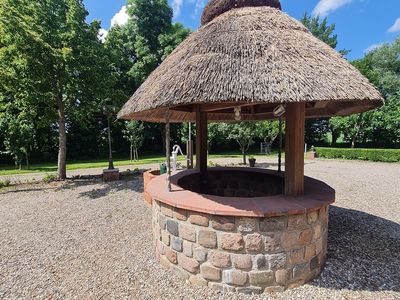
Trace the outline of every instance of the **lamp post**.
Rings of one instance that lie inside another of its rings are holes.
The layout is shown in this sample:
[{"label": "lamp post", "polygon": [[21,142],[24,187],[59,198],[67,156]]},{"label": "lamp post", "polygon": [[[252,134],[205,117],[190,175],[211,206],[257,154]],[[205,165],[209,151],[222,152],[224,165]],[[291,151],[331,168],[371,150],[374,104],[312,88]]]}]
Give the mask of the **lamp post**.
[{"label": "lamp post", "polygon": [[285,106],[283,105],[279,105],[274,109],[273,113],[275,117],[279,117],[279,145],[278,164],[278,172],[282,172],[282,139],[283,141],[282,134],[282,130],[283,124],[282,117],[286,112]]},{"label": "lamp post", "polygon": [[111,116],[115,114],[116,110],[115,106],[111,105],[104,105],[103,107],[103,111],[107,118],[107,128],[108,134],[109,154],[109,164],[108,168],[109,170],[113,170],[114,168],[112,152],[112,147],[111,128]]}]

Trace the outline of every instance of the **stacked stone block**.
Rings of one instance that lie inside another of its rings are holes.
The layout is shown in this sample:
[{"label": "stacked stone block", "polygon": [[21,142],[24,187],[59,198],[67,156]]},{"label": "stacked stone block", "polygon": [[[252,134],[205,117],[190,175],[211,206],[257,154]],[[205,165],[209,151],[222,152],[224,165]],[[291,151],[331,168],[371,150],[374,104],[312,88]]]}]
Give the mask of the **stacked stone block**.
[{"label": "stacked stone block", "polygon": [[325,260],[327,248],[328,206],[299,215],[286,215],[277,217],[257,218],[219,216],[173,208],[160,202],[154,201],[153,206],[153,224],[156,254],[162,265],[177,275],[193,284],[201,285],[224,291],[232,291],[248,293],[276,292],[301,285],[319,275]]}]

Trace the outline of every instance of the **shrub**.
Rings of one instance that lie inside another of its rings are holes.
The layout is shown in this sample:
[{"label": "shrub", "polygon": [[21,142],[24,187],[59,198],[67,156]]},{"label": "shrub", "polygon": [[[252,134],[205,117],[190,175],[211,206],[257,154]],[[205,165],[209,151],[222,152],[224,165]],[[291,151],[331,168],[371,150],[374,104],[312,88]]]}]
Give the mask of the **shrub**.
[{"label": "shrub", "polygon": [[3,181],[0,181],[0,189],[2,188],[9,187],[11,185],[11,181],[7,179]]},{"label": "shrub", "polygon": [[365,149],[325,148],[321,148],[319,147],[316,149],[318,157],[324,158],[335,159],[363,160],[373,161],[378,162],[400,162],[400,149]]},{"label": "shrub", "polygon": [[57,180],[57,176],[53,174],[48,174],[43,178],[43,182],[48,183],[49,183],[53,182]]}]

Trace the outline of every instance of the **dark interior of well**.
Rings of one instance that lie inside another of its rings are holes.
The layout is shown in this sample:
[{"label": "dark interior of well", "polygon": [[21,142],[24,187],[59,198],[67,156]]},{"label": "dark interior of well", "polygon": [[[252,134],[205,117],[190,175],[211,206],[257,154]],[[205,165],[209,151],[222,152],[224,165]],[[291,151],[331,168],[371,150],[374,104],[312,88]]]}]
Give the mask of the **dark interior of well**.
[{"label": "dark interior of well", "polygon": [[204,174],[198,173],[188,175],[182,178],[178,181],[178,185],[184,189],[197,193],[224,197],[239,197],[246,198],[263,197],[283,194],[284,190],[284,178],[278,175],[268,174],[260,172],[253,172],[233,170],[208,170],[208,172]]}]

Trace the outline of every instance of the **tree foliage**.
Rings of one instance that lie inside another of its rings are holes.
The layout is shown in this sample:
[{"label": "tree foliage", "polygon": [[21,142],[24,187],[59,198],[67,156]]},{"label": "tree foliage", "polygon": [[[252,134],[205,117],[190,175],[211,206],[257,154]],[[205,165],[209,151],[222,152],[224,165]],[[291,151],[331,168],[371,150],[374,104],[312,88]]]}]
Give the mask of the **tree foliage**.
[{"label": "tree foliage", "polygon": [[[113,127],[112,140],[121,147],[126,143],[123,138],[123,122],[115,122],[115,113],[145,79],[162,61],[191,32],[180,24],[172,24],[172,11],[166,0],[145,1],[141,0],[128,0],[129,24],[112,27],[103,44],[98,38],[100,23],[95,21],[90,24],[86,22],[87,13],[82,0],[46,0],[40,1],[16,0],[0,0],[0,113],[22,118],[30,112],[36,135],[37,154],[42,153],[50,158],[54,157],[53,153],[58,149],[59,165],[59,179],[65,178],[67,147],[69,155],[76,159],[101,155],[106,153],[107,139],[105,135],[109,123]],[[158,146],[163,138],[161,125],[145,124],[147,144]],[[2,133],[0,137],[3,149],[6,137]],[[1,117],[5,123],[8,118]]]},{"label": "tree foliage", "polygon": [[[48,0],[38,1],[18,0],[1,0],[0,5],[1,51],[0,58],[0,67],[5,70],[0,76],[2,100],[9,99],[14,105],[22,101],[24,107],[32,107],[41,111],[49,117],[48,123],[56,123],[59,136],[58,173],[59,179],[66,179],[67,126],[72,119],[81,120],[88,117],[93,101],[101,90],[101,81],[104,77],[101,71],[101,44],[98,38],[99,23],[94,21],[91,25],[86,23],[87,12],[81,0]],[[17,91],[24,91],[23,96]]]},{"label": "tree foliage", "polygon": [[228,124],[224,124],[224,130],[227,137],[229,139],[235,140],[238,144],[243,157],[243,164],[246,164],[246,155],[251,145],[253,145],[257,136],[256,123],[254,122],[238,122],[240,123]]},{"label": "tree foliage", "polygon": [[4,138],[5,153],[11,155],[14,161],[16,168],[22,169],[22,162],[24,158],[26,161],[27,168],[29,168],[29,161],[28,157],[31,150],[34,146],[35,129],[32,122],[28,121],[28,118],[16,118],[12,115],[8,114],[2,114],[0,120],[0,130],[3,134]]},{"label": "tree foliage", "polygon": [[[7,163],[11,157],[20,166],[24,160],[41,159],[54,160],[58,154],[60,180],[65,177],[66,156],[74,159],[104,157],[107,152],[107,140],[113,141],[114,149],[120,156],[127,155],[132,136],[139,132],[137,146],[159,152],[165,150],[165,131],[163,125],[150,123],[128,124],[133,127],[125,128],[125,123],[116,121],[116,112],[150,74],[191,32],[181,24],[172,22],[172,11],[166,0],[127,0],[129,20],[126,25],[112,27],[103,44],[98,38],[100,22],[86,23],[87,13],[82,0],[0,0],[0,152],[7,153]],[[352,63],[380,89],[386,100],[385,106],[377,110],[354,116],[312,120],[306,121],[306,140],[309,145],[320,145],[327,142],[327,133],[332,134],[332,142],[343,141],[353,146],[400,147],[400,89],[400,38],[393,43],[385,45]],[[271,146],[277,135],[277,122],[245,123],[237,124],[209,124],[209,150],[231,150],[237,144],[244,156],[254,142],[263,141]],[[326,19],[314,18],[306,14],[302,21],[312,33],[333,48],[337,47],[338,41],[334,24],[329,24]],[[173,124],[171,128],[172,143],[182,143],[187,136],[187,125]],[[109,140],[107,132],[108,127],[112,128]]]},{"label": "tree foliage", "polygon": [[260,139],[266,144],[267,153],[269,154],[271,151],[272,145],[274,141],[275,141],[279,134],[279,121],[265,121],[261,122],[257,122],[257,134]]},{"label": "tree foliage", "polygon": [[345,140],[350,143],[353,148],[357,142],[365,145],[369,143],[381,147],[398,147],[400,144],[400,48],[400,36],[391,44],[387,44],[369,53],[363,58],[353,62],[353,65],[374,84],[378,87],[385,99],[385,104],[382,108],[353,116],[332,118],[331,122],[332,128],[344,136]]},{"label": "tree foliage", "polygon": [[[316,37],[334,49],[336,49],[338,42],[338,37],[335,33],[336,24],[332,24],[328,25],[328,20],[325,18],[321,20],[319,16],[313,17],[305,13],[301,21],[306,28]],[[310,145],[324,143],[326,138],[326,134],[330,131],[329,122],[329,118],[319,118],[317,119],[307,119],[305,126],[305,142]],[[340,50],[339,52],[344,56],[351,52],[348,50]]]},{"label": "tree foliage", "polygon": [[[338,36],[334,33],[336,26],[335,24],[328,25],[328,21],[326,17],[321,20],[319,16],[313,17],[305,13],[301,21],[310,32],[316,37],[330,46],[334,49],[336,49],[338,42]],[[340,50],[339,52],[344,56],[351,52],[348,50]]]},{"label": "tree foliage", "polygon": [[135,160],[139,160],[138,150],[139,150],[143,143],[144,139],[143,130],[144,132],[144,127],[142,122],[136,121],[126,121],[125,124],[125,128],[123,131],[124,137],[130,144],[130,150],[131,154],[130,157],[132,162],[133,158]]}]

